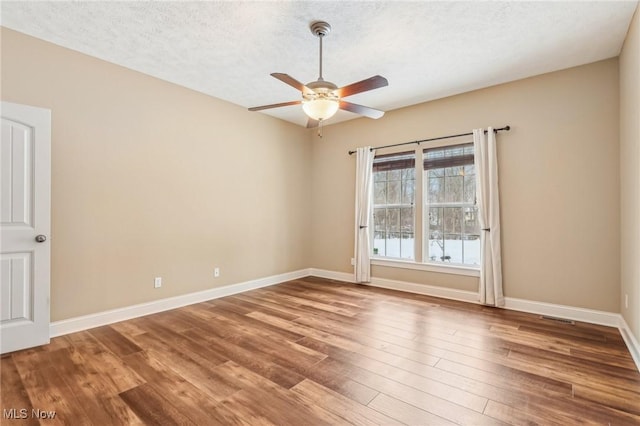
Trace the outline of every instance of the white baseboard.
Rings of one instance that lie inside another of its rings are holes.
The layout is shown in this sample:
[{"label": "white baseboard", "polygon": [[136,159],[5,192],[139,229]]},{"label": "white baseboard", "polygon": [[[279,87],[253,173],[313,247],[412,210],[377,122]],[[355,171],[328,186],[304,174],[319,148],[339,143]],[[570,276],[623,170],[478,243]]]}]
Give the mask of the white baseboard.
[{"label": "white baseboard", "polygon": [[513,310],[530,313],[584,322],[618,328],[620,315],[616,313],[563,305],[505,297],[505,309]]},{"label": "white baseboard", "polygon": [[[467,291],[428,285],[388,279],[383,278],[371,277],[371,282],[361,284],[382,288],[390,289],[431,296],[474,303],[478,303],[478,297],[477,293]],[[310,275],[328,279],[354,283],[355,281],[353,274],[317,269],[311,268]]]},{"label": "white baseboard", "polygon": [[622,315],[619,315],[619,329],[624,340],[638,369],[640,372],[640,344],[632,332]]},{"label": "white baseboard", "polygon": [[230,285],[149,302],[78,317],[57,321],[50,324],[50,337],[55,337],[142,316],[160,312],[235,294],[292,280],[298,279],[309,275],[309,269],[305,269],[291,272]]},{"label": "white baseboard", "polygon": [[355,283],[355,279],[354,274],[346,273],[314,268],[309,269],[309,274],[316,277],[345,282],[351,283]]}]

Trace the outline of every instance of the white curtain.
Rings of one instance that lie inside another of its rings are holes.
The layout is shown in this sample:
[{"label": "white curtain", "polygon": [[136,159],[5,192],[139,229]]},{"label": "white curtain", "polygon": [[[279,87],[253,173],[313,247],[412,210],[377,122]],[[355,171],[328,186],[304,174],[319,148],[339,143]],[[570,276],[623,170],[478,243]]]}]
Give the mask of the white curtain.
[{"label": "white curtain", "polygon": [[476,191],[479,221],[481,229],[481,263],[479,293],[481,303],[496,306],[504,306],[504,299],[502,283],[499,198],[497,153],[495,133],[490,126],[485,133],[484,129],[473,129],[474,149],[474,158],[476,173]]},{"label": "white curtain", "polygon": [[356,180],[355,221],[355,282],[370,282],[371,273],[370,258],[370,230],[369,226],[371,218],[372,173],[373,162],[375,154],[370,147],[364,147],[356,149]]}]

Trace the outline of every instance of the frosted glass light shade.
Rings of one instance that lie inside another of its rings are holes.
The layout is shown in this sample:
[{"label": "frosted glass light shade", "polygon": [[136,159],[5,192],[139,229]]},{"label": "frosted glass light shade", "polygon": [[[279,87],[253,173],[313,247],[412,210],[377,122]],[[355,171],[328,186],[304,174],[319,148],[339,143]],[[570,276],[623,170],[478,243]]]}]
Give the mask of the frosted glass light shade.
[{"label": "frosted glass light shade", "polygon": [[317,120],[325,120],[331,117],[336,113],[339,108],[339,104],[338,100],[318,98],[319,99],[314,99],[303,102],[303,109],[306,114],[311,118]]}]

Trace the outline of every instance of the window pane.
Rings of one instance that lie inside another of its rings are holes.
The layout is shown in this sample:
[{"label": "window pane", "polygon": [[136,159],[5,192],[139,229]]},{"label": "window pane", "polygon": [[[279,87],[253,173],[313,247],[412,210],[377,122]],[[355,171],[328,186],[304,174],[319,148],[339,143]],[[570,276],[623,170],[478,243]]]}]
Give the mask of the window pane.
[{"label": "window pane", "polygon": [[385,232],[386,230],[386,209],[384,208],[375,208],[374,211],[374,230],[377,231]]},{"label": "window pane", "polygon": [[402,169],[402,179],[405,180],[410,180],[415,179],[415,168],[409,168],[407,169]]},{"label": "window pane", "polygon": [[392,180],[401,180],[402,172],[401,168],[396,170],[392,170],[388,171],[388,173],[387,180],[391,181]]},{"label": "window pane", "polygon": [[464,253],[464,263],[470,265],[480,265],[480,235],[467,235],[463,241]]},{"label": "window pane", "polygon": [[401,200],[401,181],[397,180],[398,181],[391,181],[387,182],[387,199],[386,204],[399,204]]},{"label": "window pane", "polygon": [[433,207],[429,209],[429,229],[431,233],[436,231],[442,234],[443,230],[443,208],[435,208]]},{"label": "window pane", "polygon": [[413,205],[414,203],[415,180],[411,179],[402,181],[402,204],[409,204]]},{"label": "window pane", "polygon": [[440,168],[436,169],[429,169],[428,172],[429,177],[443,177],[444,175],[444,170],[443,168]]},{"label": "window pane", "polygon": [[464,175],[467,176],[475,175],[475,166],[473,165],[465,165],[464,168]]},{"label": "window pane", "polygon": [[462,200],[466,203],[471,203],[471,204],[475,203],[476,189],[475,175],[464,175],[464,200]]},{"label": "window pane", "polygon": [[414,233],[402,233],[401,242],[401,258],[410,259],[414,258]]},{"label": "window pane", "polygon": [[397,154],[377,156],[373,164],[374,176],[373,201],[374,205],[373,214],[373,251],[376,256],[414,259],[414,242],[415,212],[413,206],[415,199],[415,156],[413,152],[406,152]]},{"label": "window pane", "polygon": [[442,203],[444,200],[444,177],[438,178],[428,178],[428,203],[431,204]]},{"label": "window pane", "polygon": [[447,262],[456,263],[462,263],[462,240],[460,234],[445,234],[444,243],[444,257],[443,261]]},{"label": "window pane", "polygon": [[463,202],[463,187],[464,177],[460,175],[453,176],[445,176],[445,194],[444,201],[448,203],[451,202]]},{"label": "window pane", "polygon": [[429,210],[429,226],[428,241],[426,257],[431,261],[440,261],[440,258],[443,254],[444,241],[443,238],[443,208],[437,208],[431,207]]},{"label": "window pane", "polygon": [[443,220],[444,222],[444,232],[447,234],[454,234],[452,233],[460,234],[462,231],[462,207],[445,207],[444,210],[444,216]]},{"label": "window pane", "polygon": [[387,211],[387,230],[390,232],[400,232],[400,208],[388,208]]},{"label": "window pane", "polygon": [[411,206],[410,208],[400,208],[401,222],[401,231],[404,233],[414,233],[414,210]]},{"label": "window pane", "polygon": [[465,207],[464,210],[464,234],[479,234],[480,230],[477,212],[477,207]]},{"label": "window pane", "polygon": [[374,205],[377,205],[386,204],[386,182],[375,182],[374,185]]},{"label": "window pane", "polygon": [[444,241],[442,232],[435,231],[429,233],[428,249],[428,259],[431,261],[441,261],[441,257],[443,256]]},{"label": "window pane", "polygon": [[476,179],[473,144],[424,149],[423,154],[425,207],[429,213],[424,223],[426,244],[425,261],[475,265],[479,260],[479,227],[475,203],[476,193]]},{"label": "window pane", "polygon": [[386,253],[385,248],[385,232],[380,232],[376,231],[374,234],[373,253],[374,255],[385,256]]},{"label": "window pane", "polygon": [[386,250],[386,256],[391,257],[400,258],[400,244],[401,238],[400,240],[401,234],[399,233],[387,233]]}]

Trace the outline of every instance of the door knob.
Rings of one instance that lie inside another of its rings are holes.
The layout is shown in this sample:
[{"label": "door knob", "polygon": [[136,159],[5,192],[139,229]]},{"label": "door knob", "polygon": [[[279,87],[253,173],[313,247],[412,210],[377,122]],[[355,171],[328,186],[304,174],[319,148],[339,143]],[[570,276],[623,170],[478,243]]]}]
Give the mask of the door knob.
[{"label": "door knob", "polygon": [[46,241],[47,237],[44,235],[40,234],[35,237],[35,241],[39,243],[42,243]]}]

